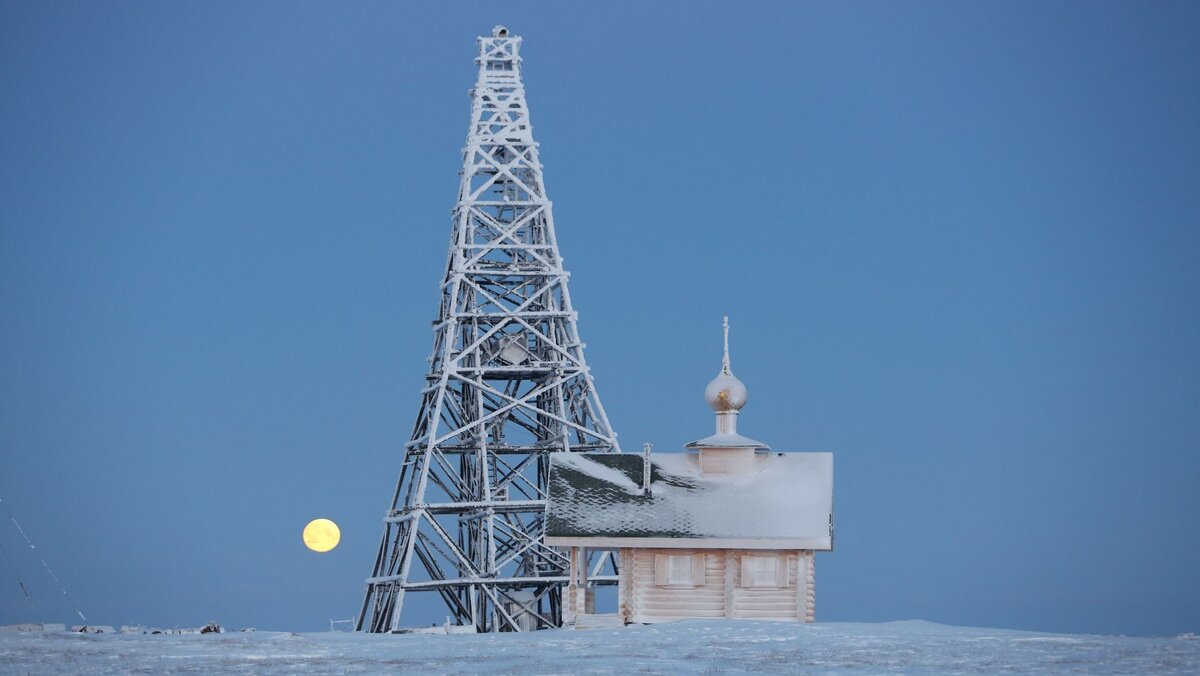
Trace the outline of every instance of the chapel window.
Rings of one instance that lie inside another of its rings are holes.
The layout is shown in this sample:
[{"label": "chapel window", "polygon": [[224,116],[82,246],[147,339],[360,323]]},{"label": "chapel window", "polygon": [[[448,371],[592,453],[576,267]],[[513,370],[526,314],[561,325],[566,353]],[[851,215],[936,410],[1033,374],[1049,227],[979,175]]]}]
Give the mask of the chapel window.
[{"label": "chapel window", "polygon": [[704,584],[704,567],[705,559],[704,555],[682,554],[657,554],[655,558],[655,585],[667,587],[689,587],[700,586]]},{"label": "chapel window", "polygon": [[745,588],[781,588],[789,586],[787,560],[784,556],[776,555],[743,555],[741,561],[741,586]]}]

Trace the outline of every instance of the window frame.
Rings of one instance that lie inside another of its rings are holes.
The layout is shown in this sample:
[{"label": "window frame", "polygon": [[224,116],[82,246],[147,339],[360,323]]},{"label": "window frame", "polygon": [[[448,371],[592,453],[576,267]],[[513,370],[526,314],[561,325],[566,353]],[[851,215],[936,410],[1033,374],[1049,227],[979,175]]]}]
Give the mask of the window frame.
[{"label": "window frame", "polygon": [[[705,569],[707,561],[705,552],[692,552],[655,553],[654,558],[654,586],[660,588],[685,589],[705,586]],[[683,575],[686,571],[686,582]]]},{"label": "window frame", "polygon": [[[739,587],[745,589],[785,589],[791,586],[789,562],[789,557],[785,554],[765,554],[743,553],[740,557],[740,572]],[[773,570],[770,574],[757,566],[764,565],[766,561],[773,561]]]}]

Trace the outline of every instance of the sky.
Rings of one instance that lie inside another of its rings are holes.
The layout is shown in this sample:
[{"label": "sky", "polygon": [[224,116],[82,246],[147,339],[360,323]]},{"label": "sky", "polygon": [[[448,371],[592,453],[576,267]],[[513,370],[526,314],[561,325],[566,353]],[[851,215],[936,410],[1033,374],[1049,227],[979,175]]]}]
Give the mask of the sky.
[{"label": "sky", "polygon": [[[603,404],[626,449],[675,450],[713,428],[702,390],[720,367],[721,315],[730,315],[733,368],[751,392],[738,429],[781,450],[834,452],[837,549],[817,557],[817,620],[871,622],[903,619],[1052,631],[1168,635],[1200,629],[1200,124],[1200,5],[1186,2],[611,3],[1,2],[0,7],[0,496],[91,623],[314,630],[357,614],[423,384],[468,119],[477,37],[501,22],[523,37],[524,79],[582,336]],[[1,510],[0,621],[76,622],[71,605]],[[300,529],[317,516],[341,525],[342,545],[322,555],[304,549]],[[436,604],[413,602],[411,625],[443,621]]]}]

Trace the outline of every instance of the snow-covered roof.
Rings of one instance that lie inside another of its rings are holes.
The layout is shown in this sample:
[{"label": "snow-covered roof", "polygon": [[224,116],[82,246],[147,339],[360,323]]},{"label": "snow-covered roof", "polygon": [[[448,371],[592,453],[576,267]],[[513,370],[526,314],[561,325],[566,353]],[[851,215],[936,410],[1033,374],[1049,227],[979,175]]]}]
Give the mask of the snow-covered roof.
[{"label": "snow-covered roof", "polygon": [[[547,542],[552,545],[589,544],[596,546],[617,546],[615,539],[641,538],[646,546],[685,546],[724,546],[771,548],[832,549],[832,453],[792,453],[755,453],[753,472],[741,475],[701,476],[696,453],[651,453],[651,489],[648,495],[642,491],[643,457],[639,454],[585,453],[556,453],[551,455],[547,533]],[[598,540],[581,544],[581,539]]]}]

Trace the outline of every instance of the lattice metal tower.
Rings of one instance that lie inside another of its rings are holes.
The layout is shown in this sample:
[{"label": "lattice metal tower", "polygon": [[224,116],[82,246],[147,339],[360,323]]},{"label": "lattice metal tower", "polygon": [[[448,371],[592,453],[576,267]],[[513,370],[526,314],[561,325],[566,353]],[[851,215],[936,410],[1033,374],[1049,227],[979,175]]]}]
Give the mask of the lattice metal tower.
[{"label": "lattice metal tower", "polygon": [[543,542],[549,452],[620,451],[586,364],[567,285],[568,279],[557,245],[551,203],[546,194],[521,77],[520,39],[498,25],[489,37],[479,37],[478,69],[452,235],[432,353],[419,414],[406,447],[399,480],[356,627],[378,633],[398,629],[406,592],[438,592],[457,623],[474,625],[478,631],[525,630],[559,625],[561,616],[561,585],[567,581],[567,558]]}]

